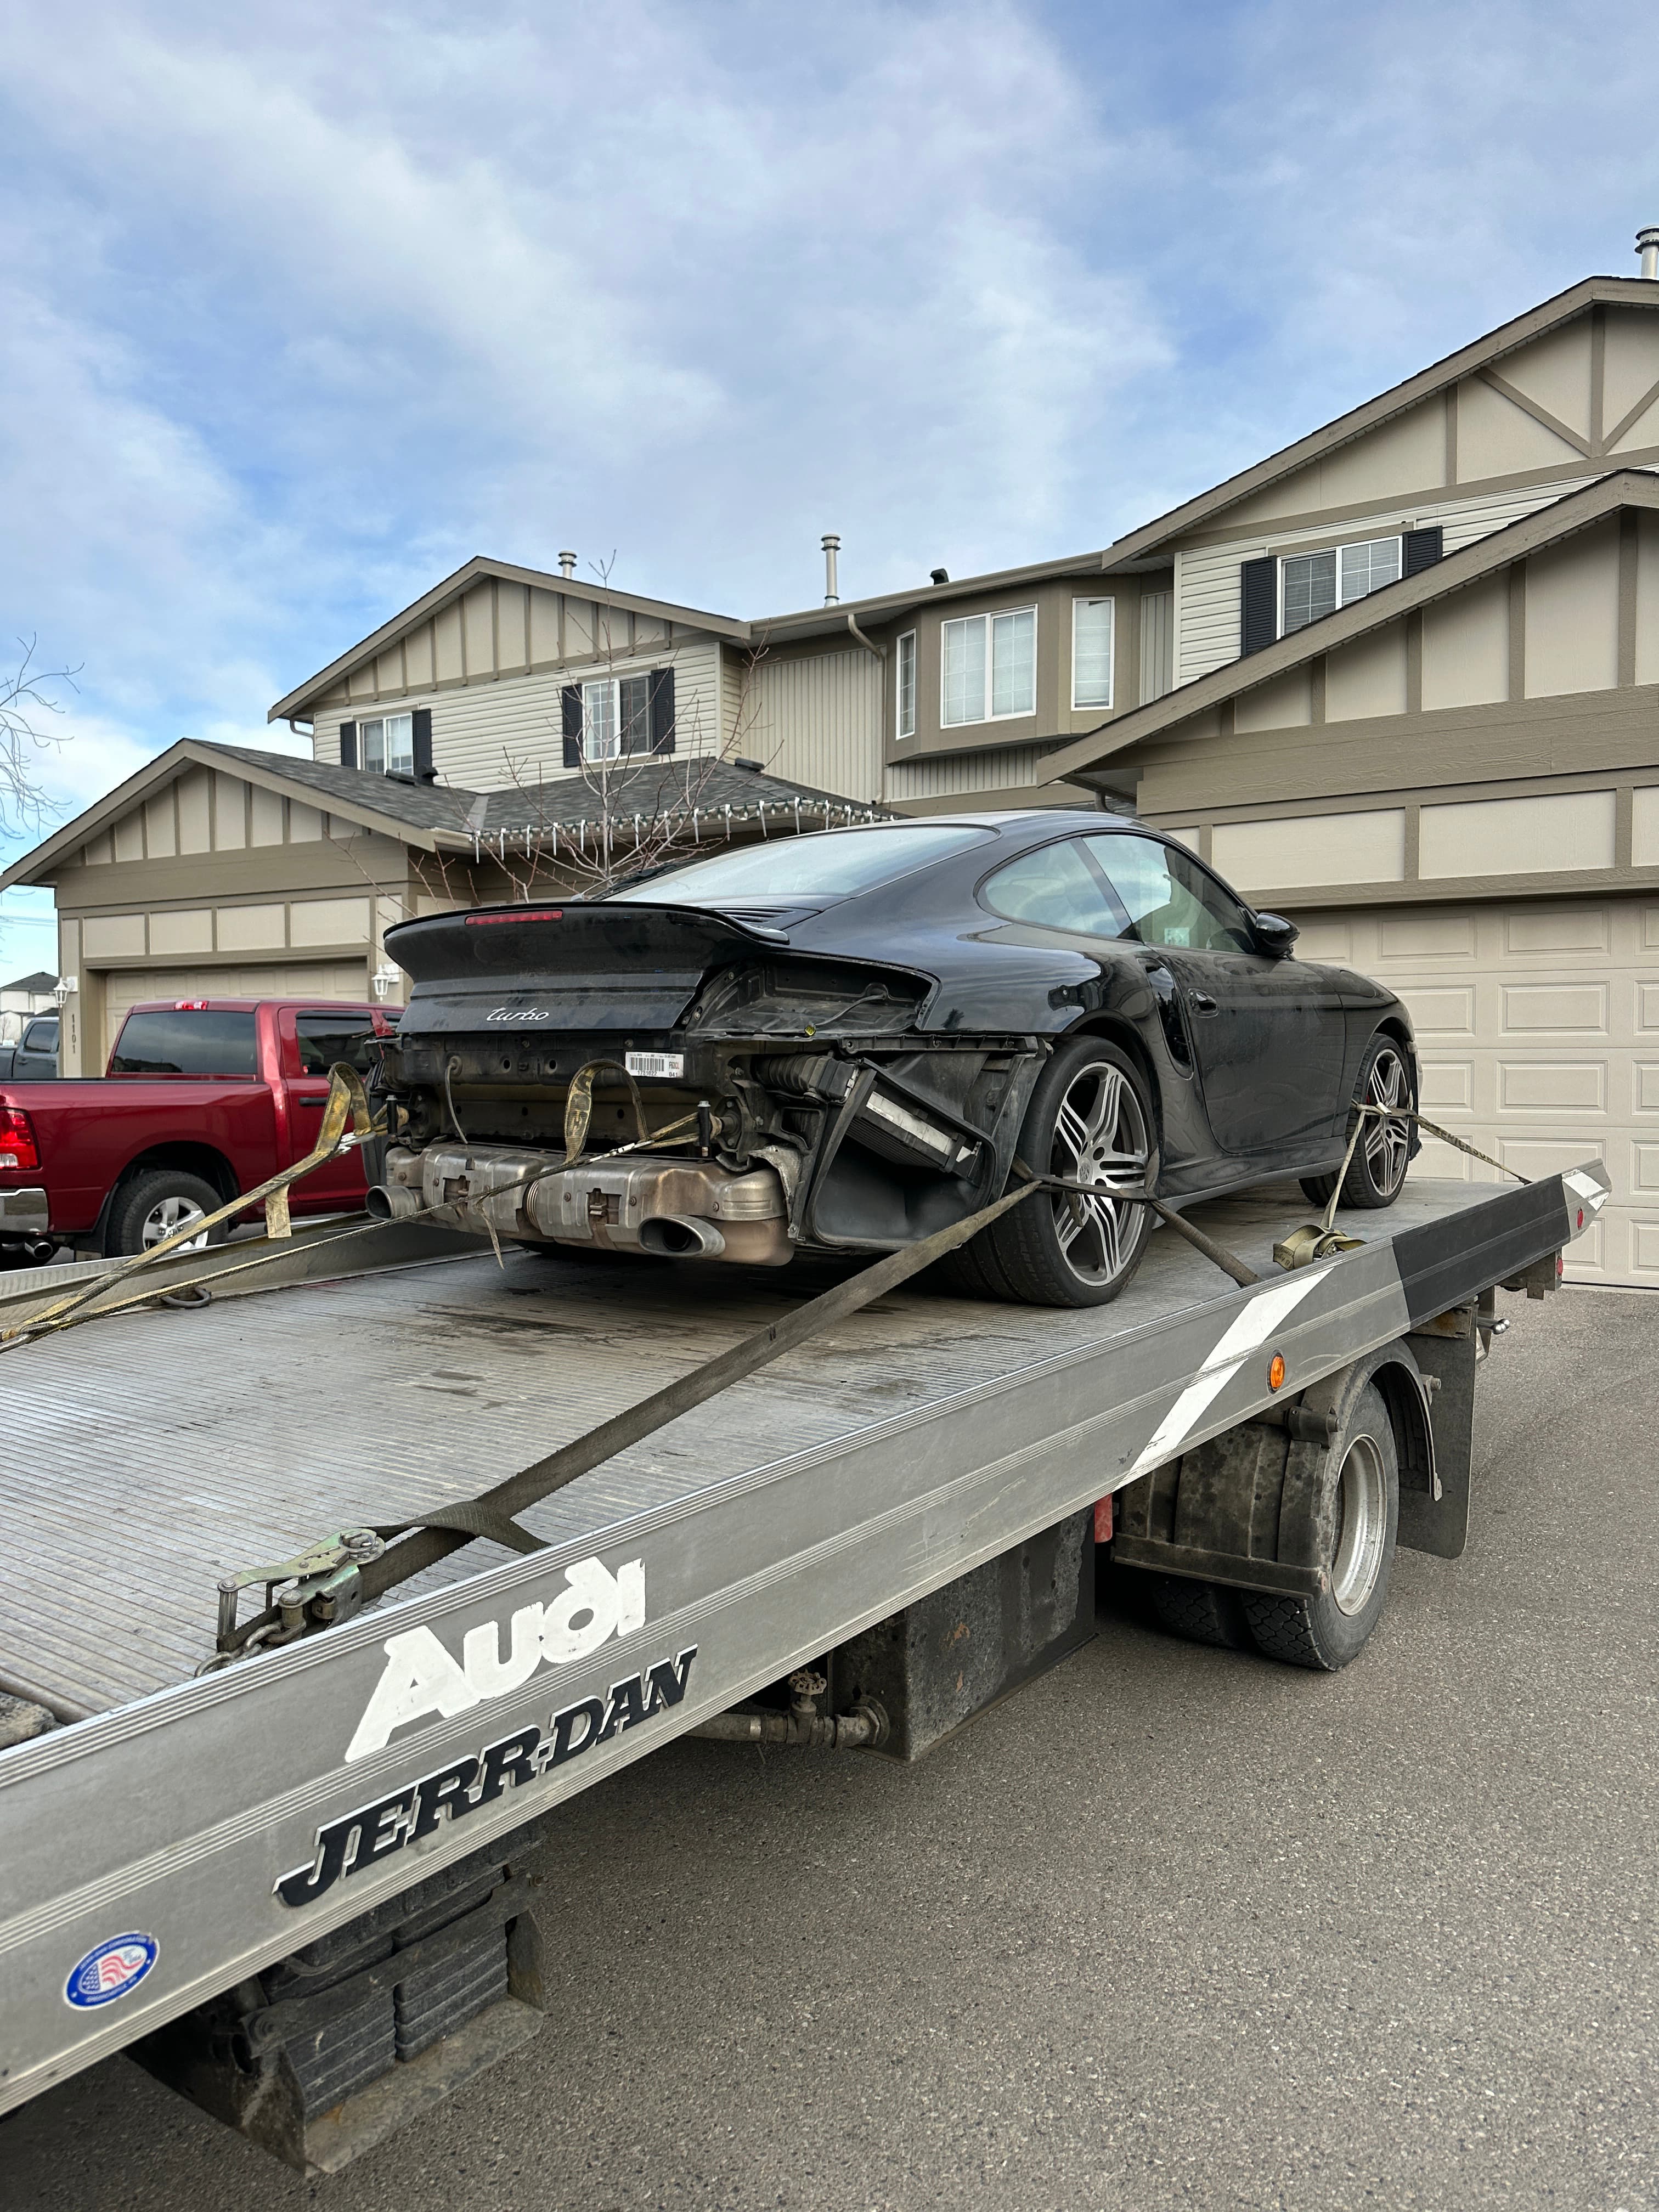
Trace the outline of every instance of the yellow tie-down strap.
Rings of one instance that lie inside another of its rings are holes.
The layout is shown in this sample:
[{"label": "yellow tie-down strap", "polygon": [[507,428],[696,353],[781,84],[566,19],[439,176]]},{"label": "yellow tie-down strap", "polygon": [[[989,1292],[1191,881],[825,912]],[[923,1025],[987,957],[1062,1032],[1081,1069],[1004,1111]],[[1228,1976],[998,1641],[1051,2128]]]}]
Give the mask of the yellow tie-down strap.
[{"label": "yellow tie-down strap", "polygon": [[[0,1347],[74,1325],[76,1318],[94,1319],[156,1295],[148,1289],[137,1298],[99,1305],[96,1316],[80,1311],[143,1269],[223,1224],[264,1202],[268,1238],[288,1239],[292,1234],[287,1194],[291,1186],[342,1151],[383,1133],[371,1112],[362,1076],[347,1063],[336,1063],[330,1071],[330,1086],[315,1146],[304,1158],[206,1216],[197,1218],[96,1281],[0,1332]],[[189,1286],[169,1281],[169,1292]]]}]

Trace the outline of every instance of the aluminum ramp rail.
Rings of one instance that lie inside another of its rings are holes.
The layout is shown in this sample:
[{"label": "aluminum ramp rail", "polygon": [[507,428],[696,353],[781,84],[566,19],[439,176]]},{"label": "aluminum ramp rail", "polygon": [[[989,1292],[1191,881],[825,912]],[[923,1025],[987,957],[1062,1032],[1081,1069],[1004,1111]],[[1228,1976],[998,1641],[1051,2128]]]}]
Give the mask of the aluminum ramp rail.
[{"label": "aluminum ramp rail", "polygon": [[[1270,1244],[1307,1211],[1292,1190],[1206,1207],[1204,1223],[1269,1278],[1239,1291],[1173,1237],[1157,1237],[1139,1278],[1115,1306],[1074,1314],[902,1295],[575,1483],[526,1517],[551,1547],[526,1558],[475,1547],[408,1585],[407,1594],[325,1633],[198,1680],[179,1679],[211,1648],[214,1582],[224,1567],[483,1486],[563,1433],[575,1434],[787,1297],[777,1280],[703,1291],[687,1313],[682,1274],[554,1267],[527,1255],[288,1291],[201,1312],[125,1316],[13,1354],[0,1374],[13,1435],[37,1440],[29,1468],[8,1480],[9,1522],[36,1510],[32,1535],[0,1553],[0,1674],[21,1693],[114,1708],[0,1753],[0,2111],[7,2110],[550,1808],[904,1605],[1272,1403],[1268,1362],[1281,1354],[1287,1396],[1561,1248],[1600,1208],[1607,1177],[1596,1166],[1516,1188],[1415,1182],[1391,1212],[1346,1217],[1363,1248],[1287,1275],[1271,1270]],[[114,2001],[70,1995],[78,1963],[130,1937]]]}]

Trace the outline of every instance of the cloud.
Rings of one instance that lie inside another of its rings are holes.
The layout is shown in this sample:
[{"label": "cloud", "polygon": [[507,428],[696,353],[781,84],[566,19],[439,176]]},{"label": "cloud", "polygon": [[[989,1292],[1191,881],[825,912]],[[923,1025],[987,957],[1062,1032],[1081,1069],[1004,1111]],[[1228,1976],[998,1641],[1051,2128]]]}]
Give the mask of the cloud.
[{"label": "cloud", "polygon": [[854,592],[1099,545],[1584,272],[1620,260],[1652,180],[1641,74],[1608,75],[1607,52],[1640,50],[1645,18],[1622,3],[1585,21],[1540,6],[1388,4],[1358,17],[1270,1],[1135,13],[1053,0],[845,0],[831,10],[634,0],[558,12],[517,0],[461,12],[432,0],[234,12],[186,0],[75,9],[24,0],[8,15],[8,173],[0,203],[9,315],[0,341],[1,629],[39,633],[46,659],[82,666],[83,724],[65,796],[191,732],[266,743],[266,705],[477,550],[544,566],[569,544],[635,589],[757,616],[817,597],[818,533],[842,532],[843,589]]}]

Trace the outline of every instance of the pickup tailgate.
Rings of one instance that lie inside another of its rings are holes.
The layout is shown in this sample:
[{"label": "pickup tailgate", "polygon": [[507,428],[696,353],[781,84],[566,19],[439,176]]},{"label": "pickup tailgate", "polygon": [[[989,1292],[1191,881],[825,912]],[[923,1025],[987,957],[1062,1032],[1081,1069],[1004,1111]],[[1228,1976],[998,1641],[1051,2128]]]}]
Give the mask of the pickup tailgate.
[{"label": "pickup tailgate", "polygon": [[278,1164],[274,1105],[269,1088],[260,1080],[115,1078],[0,1084],[0,1104],[27,1115],[40,1165],[0,1168],[0,1190],[46,1188],[52,1231],[60,1235],[79,1235],[94,1224],[106,1194],[138,1156],[174,1145],[216,1153],[228,1164],[239,1188],[246,1188],[273,1174]]}]

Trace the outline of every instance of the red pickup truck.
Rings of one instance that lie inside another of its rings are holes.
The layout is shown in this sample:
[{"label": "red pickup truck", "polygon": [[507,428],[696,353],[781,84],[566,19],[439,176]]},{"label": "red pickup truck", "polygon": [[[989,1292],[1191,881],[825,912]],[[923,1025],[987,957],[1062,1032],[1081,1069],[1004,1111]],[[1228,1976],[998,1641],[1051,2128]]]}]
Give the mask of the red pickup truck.
[{"label": "red pickup truck", "polygon": [[[368,1073],[374,1037],[394,1035],[393,1017],[374,1006],[281,1000],[209,1000],[143,1003],[127,1013],[103,1078],[0,1084],[0,1267],[46,1258],[64,1243],[109,1255],[137,1253],[260,1182],[314,1147],[333,1064],[343,1060]],[[337,1156],[291,1188],[290,1207],[295,1217],[356,1208],[365,1198],[364,1167],[356,1150]],[[209,1235],[216,1243],[229,1232],[226,1223]]]}]

